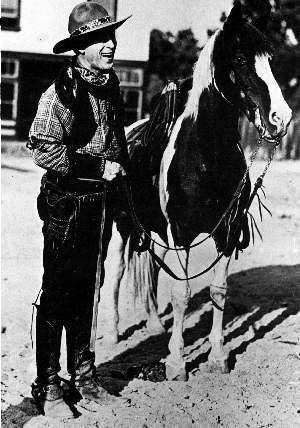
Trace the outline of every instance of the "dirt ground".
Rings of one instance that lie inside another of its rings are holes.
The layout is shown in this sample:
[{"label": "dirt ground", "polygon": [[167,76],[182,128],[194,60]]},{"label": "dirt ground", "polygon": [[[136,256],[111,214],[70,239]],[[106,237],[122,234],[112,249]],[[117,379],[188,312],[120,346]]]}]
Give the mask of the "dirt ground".
[{"label": "dirt ground", "polygon": [[[185,344],[185,355],[189,377],[187,382],[172,382],[164,380],[164,360],[168,352],[167,347],[172,321],[172,313],[169,303],[169,291],[171,280],[162,272],[159,283],[159,311],[167,333],[149,336],[145,325],[143,307],[138,299],[133,312],[132,289],[121,290],[121,342],[113,347],[105,343],[105,320],[111,315],[106,300],[107,283],[103,288],[98,329],[97,352],[97,366],[105,387],[111,394],[111,400],[90,412],[78,407],[80,417],[68,423],[57,423],[38,414],[30,395],[30,385],[35,375],[34,350],[31,345],[30,330],[32,303],[35,299],[41,284],[41,224],[34,208],[42,171],[34,166],[30,158],[2,155],[2,419],[2,427],[144,427],[226,427],[230,428],[259,427],[293,428],[300,427],[300,184],[300,161],[273,162],[265,180],[268,206],[274,214],[271,218],[266,214],[261,225],[264,241],[258,240],[231,265],[228,297],[225,314],[225,342],[229,355],[230,373],[225,375],[208,372],[207,359],[209,351],[208,337],[212,314],[208,290],[211,273],[191,282],[192,296],[186,315],[184,336]],[[196,273],[214,257],[212,243],[203,248],[195,250],[191,256],[190,274]],[[253,176],[264,168],[261,161],[254,165]],[[62,353],[63,374],[65,370],[65,352],[63,346]],[[166,259],[173,267],[177,261],[170,256]],[[142,378],[143,368],[147,370],[147,380]]]}]

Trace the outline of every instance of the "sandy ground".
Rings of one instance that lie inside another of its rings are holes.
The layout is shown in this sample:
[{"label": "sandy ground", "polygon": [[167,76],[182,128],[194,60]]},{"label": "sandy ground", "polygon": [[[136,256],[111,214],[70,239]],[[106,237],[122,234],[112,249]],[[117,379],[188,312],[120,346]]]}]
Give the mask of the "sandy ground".
[{"label": "sandy ground", "polygon": [[[159,311],[167,333],[154,336],[149,335],[145,326],[141,301],[137,301],[133,312],[132,289],[121,290],[121,342],[112,348],[104,343],[106,319],[111,313],[106,301],[107,284],[103,289],[100,310],[97,346],[97,366],[105,387],[111,394],[112,400],[88,413],[79,407],[80,417],[69,423],[56,423],[38,414],[30,395],[30,384],[35,375],[34,351],[30,339],[31,304],[35,299],[41,283],[41,224],[35,211],[35,200],[42,171],[33,165],[31,159],[2,155],[2,411],[2,427],[95,427],[239,427],[266,427],[289,428],[300,427],[300,344],[300,162],[273,162],[266,178],[267,204],[273,214],[272,219],[266,215],[261,227],[264,238],[263,243],[259,239],[231,266],[224,324],[226,349],[229,353],[230,374],[209,373],[207,366],[209,347],[207,338],[211,325],[212,310],[208,297],[209,274],[192,282],[192,298],[186,314],[184,338],[185,342],[185,355],[189,377],[188,382],[172,382],[164,380],[162,363],[152,373],[148,366],[163,362],[168,352],[167,347],[172,321],[172,312],[168,303],[171,280],[162,272],[159,283]],[[195,250],[191,256],[190,274],[197,272],[214,257],[213,246],[209,243],[205,248]],[[263,168],[263,162],[256,162],[253,171],[254,176]],[[147,380],[137,375],[147,367]],[[167,260],[174,266],[176,262],[170,255]],[[63,349],[62,360],[64,372],[65,353]]]}]

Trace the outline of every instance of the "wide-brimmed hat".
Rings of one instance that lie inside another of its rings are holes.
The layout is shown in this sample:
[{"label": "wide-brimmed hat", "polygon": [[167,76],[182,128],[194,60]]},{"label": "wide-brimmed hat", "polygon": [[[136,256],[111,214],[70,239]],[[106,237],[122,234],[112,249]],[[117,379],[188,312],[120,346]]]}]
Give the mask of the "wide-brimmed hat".
[{"label": "wide-brimmed hat", "polygon": [[87,2],[83,2],[74,7],[69,17],[68,30],[70,34],[68,38],[62,40],[55,44],[52,51],[56,54],[66,52],[70,50],[83,49],[94,43],[97,43],[97,38],[107,31],[114,30],[122,25],[131,15],[123,19],[114,22],[105,8],[95,1],[89,1]]}]

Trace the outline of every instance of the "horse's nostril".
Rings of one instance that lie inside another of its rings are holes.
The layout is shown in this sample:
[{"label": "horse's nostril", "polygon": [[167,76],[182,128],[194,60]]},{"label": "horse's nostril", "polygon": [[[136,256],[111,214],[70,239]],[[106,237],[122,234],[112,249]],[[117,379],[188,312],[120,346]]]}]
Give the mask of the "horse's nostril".
[{"label": "horse's nostril", "polygon": [[269,119],[270,123],[276,127],[277,131],[278,132],[279,132],[283,125],[283,121],[281,117],[279,116],[277,112],[273,111],[274,112],[270,112]]},{"label": "horse's nostril", "polygon": [[281,121],[280,118],[276,112],[272,112],[270,115],[271,122],[275,124],[277,124]]}]

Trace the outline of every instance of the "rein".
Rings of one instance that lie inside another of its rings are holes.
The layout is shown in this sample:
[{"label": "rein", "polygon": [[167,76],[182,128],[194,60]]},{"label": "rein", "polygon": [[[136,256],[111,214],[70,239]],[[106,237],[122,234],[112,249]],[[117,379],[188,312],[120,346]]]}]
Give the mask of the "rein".
[{"label": "rein", "polygon": [[[235,192],[228,206],[211,232],[203,239],[187,247],[173,247],[166,245],[164,245],[155,240],[147,231],[139,219],[135,210],[133,200],[131,187],[129,181],[124,178],[124,189],[127,196],[131,217],[136,225],[151,242],[165,249],[178,252],[183,250],[187,251],[202,244],[213,236],[219,226],[227,217],[235,201],[239,199],[242,191],[245,185],[247,176],[252,165],[256,157],[259,147],[264,139],[263,136],[260,135],[256,149],[251,153],[249,163],[243,176],[239,183]],[[277,147],[279,143],[278,140],[274,140],[272,150],[269,158],[262,172],[256,180],[247,205],[244,211],[244,215],[247,215],[250,207],[256,195],[258,198],[260,216],[262,220],[261,206],[263,206],[270,214],[270,212],[261,201],[257,193],[258,189],[262,187],[264,178],[269,168],[274,156]],[[151,256],[164,271],[175,280],[186,281],[195,279],[211,270],[220,260],[224,256],[224,252],[221,252],[209,266],[197,274],[187,277],[182,278],[178,277],[154,251],[149,246],[148,250]],[[252,232],[253,230],[253,223],[260,236],[261,235],[252,215],[251,218]]]},{"label": "rein", "polygon": [[[131,213],[135,223],[138,227],[145,235],[147,238],[157,245],[163,248],[168,250],[175,251],[189,250],[196,247],[200,245],[212,237],[220,225],[225,219],[230,211],[234,203],[241,195],[241,193],[245,185],[247,176],[252,165],[256,157],[259,147],[259,145],[251,154],[249,164],[242,178],[239,183],[235,192],[228,206],[213,229],[206,237],[199,241],[187,247],[173,247],[166,245],[164,245],[153,239],[151,235],[147,232],[145,228],[142,224],[137,215],[135,210],[132,195],[131,185],[127,181],[126,184],[125,189],[127,196]],[[262,182],[273,158],[274,153],[278,144],[279,143],[275,142],[273,147],[272,154],[266,165],[262,174],[258,177],[254,186],[254,189],[250,197],[251,203],[253,199],[258,188],[262,186]],[[257,143],[260,145],[263,139],[261,137]],[[247,208],[251,207],[249,204]],[[256,183],[261,183],[259,185]]]}]

